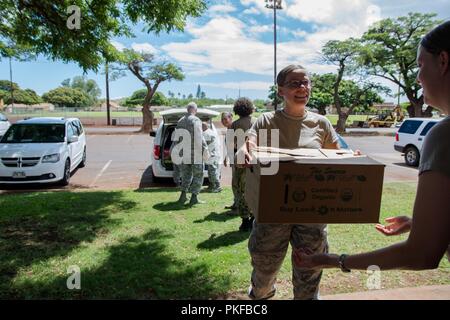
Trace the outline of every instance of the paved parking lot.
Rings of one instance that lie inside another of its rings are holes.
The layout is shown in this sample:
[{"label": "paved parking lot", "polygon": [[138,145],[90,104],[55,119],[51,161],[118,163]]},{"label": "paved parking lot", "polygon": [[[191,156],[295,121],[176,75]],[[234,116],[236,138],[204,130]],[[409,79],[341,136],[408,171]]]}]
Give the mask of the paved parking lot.
[{"label": "paved parking lot", "polygon": [[[99,189],[103,190],[122,189],[135,189],[156,186],[173,186],[172,181],[156,184],[152,182],[151,165],[153,145],[152,139],[149,135],[141,134],[122,133],[117,135],[89,134],[87,139],[88,162],[86,167],[78,170],[73,174],[70,185],[64,189]],[[357,149],[386,165],[385,174],[385,182],[400,181],[417,182],[417,168],[407,167],[404,163],[401,154],[393,150],[394,137],[380,136],[370,136],[358,137],[348,136],[344,138],[353,149]],[[223,168],[222,175],[222,185],[231,185],[231,168]],[[60,187],[50,186],[40,187],[38,189],[61,189]],[[9,191],[31,189],[22,187],[12,187]]]}]

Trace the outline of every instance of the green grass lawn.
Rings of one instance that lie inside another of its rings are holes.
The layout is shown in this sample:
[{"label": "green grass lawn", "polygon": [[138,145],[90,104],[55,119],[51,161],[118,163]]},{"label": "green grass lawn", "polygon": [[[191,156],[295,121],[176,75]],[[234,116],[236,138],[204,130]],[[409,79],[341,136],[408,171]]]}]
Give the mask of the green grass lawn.
[{"label": "green grass lawn", "polygon": [[[240,221],[238,217],[226,215],[223,208],[230,203],[232,195],[230,188],[226,188],[221,194],[200,194],[207,203],[192,208],[176,205],[178,194],[172,189],[153,188],[133,191],[83,192],[49,192],[14,194],[2,194],[0,198],[0,298],[63,298],[67,299],[98,298],[175,299],[237,297],[243,294],[248,286],[251,269],[247,245],[248,233],[237,232]],[[373,225],[329,225],[330,251],[354,253],[377,248],[393,243],[406,237],[387,238],[376,232]],[[420,272],[398,271],[382,272],[381,283],[383,288],[388,288],[437,284],[450,284],[450,265],[444,258],[439,269]],[[411,212],[416,185],[408,183],[385,183],[381,218]],[[353,272],[349,274],[326,270],[321,284],[322,294],[328,294],[366,290],[367,272]],[[279,275],[277,298],[291,298],[291,261],[286,258]],[[81,290],[67,290],[68,266],[79,265],[81,272]]]},{"label": "green grass lawn", "polygon": [[[93,112],[95,111],[87,112],[80,111],[82,112],[45,112],[17,114],[11,116],[22,118],[29,117],[63,117],[70,118],[68,117],[85,118],[107,118],[106,112]],[[116,118],[142,118],[142,113],[133,111],[124,111],[122,112],[111,112],[111,119]],[[363,121],[367,119],[368,115],[350,115],[347,120],[348,125],[352,124],[354,120],[359,120]],[[333,125],[337,125],[338,115],[327,115],[327,117]],[[263,112],[254,112],[252,115],[255,119],[259,117]],[[213,118],[214,121],[220,121],[221,119],[220,115]],[[154,114],[156,118],[161,118],[159,112],[155,112]]]}]

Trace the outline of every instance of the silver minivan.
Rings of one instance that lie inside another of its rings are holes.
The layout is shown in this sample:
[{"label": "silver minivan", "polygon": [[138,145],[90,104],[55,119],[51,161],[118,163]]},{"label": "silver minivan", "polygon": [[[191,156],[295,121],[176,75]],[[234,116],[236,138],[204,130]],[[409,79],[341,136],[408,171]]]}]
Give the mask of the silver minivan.
[{"label": "silver minivan", "polygon": [[[159,112],[161,114],[162,120],[156,131],[149,134],[154,137],[152,161],[152,167],[153,179],[155,180],[159,178],[173,178],[173,164],[171,159],[170,150],[172,143],[172,137],[178,121],[187,113],[185,108],[175,108]],[[200,118],[201,121],[209,123],[211,129],[218,134],[217,130],[212,121],[212,119],[221,113],[208,109],[198,108],[196,116]],[[204,177],[207,178],[208,174],[205,167],[204,173]]]}]

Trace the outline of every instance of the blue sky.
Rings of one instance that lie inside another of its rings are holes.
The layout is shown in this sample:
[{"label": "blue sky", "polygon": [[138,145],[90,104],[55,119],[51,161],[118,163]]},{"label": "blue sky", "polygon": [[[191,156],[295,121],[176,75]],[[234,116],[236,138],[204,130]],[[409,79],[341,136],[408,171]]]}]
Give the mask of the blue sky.
[{"label": "blue sky", "polygon": [[[201,18],[189,19],[184,32],[163,33],[158,36],[142,32],[142,26],[134,26],[135,38],[122,38],[112,39],[117,48],[132,48],[139,51],[150,52],[161,58],[175,63],[182,67],[186,77],[184,81],[164,82],[159,89],[166,95],[169,90],[182,95],[195,94],[199,83],[209,98],[236,98],[238,94],[255,99],[266,99],[269,86],[273,83],[273,11],[265,8],[265,0],[210,0],[209,8]],[[334,72],[337,67],[322,63],[318,53],[325,42],[334,39],[342,40],[352,36],[357,37],[362,35],[371,23],[387,17],[398,17],[408,12],[437,13],[439,19],[450,19],[450,0],[283,0],[284,9],[277,12],[278,40],[278,70],[290,63],[300,63],[312,71],[320,73]],[[82,74],[82,70],[74,63],[67,64],[40,56],[36,61],[28,62],[13,61],[13,81],[18,83],[22,88],[30,88],[41,94],[59,86],[63,80]],[[141,83],[129,73],[126,77],[110,83],[110,94],[112,98],[129,96],[132,92],[143,87]],[[102,90],[102,97],[106,96],[104,74],[88,72],[87,77],[96,80]],[[1,60],[0,65],[0,79],[9,79],[9,60]]]}]

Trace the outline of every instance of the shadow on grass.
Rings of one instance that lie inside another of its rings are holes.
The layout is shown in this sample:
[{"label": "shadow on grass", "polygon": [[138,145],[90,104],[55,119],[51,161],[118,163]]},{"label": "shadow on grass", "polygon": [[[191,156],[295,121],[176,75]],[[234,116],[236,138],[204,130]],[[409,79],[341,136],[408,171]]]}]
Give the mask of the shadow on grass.
[{"label": "shadow on grass", "polygon": [[229,211],[221,213],[213,212],[212,212],[208,215],[202,219],[196,220],[192,222],[197,223],[201,223],[209,221],[225,222],[227,221],[239,217],[236,215],[232,215],[230,214],[234,211]]},{"label": "shadow on grass", "polygon": [[121,222],[109,216],[114,212],[132,209],[136,203],[123,199],[121,192],[69,193],[65,192],[54,192],[52,193],[36,193],[12,195],[3,195],[0,199],[0,298],[15,298],[14,290],[10,291],[9,289],[20,269],[49,259],[56,256],[63,257],[83,242],[91,242],[98,236],[109,233],[109,229]]},{"label": "shadow on grass", "polygon": [[209,239],[198,244],[197,247],[198,249],[211,250],[236,244],[248,239],[250,234],[249,230],[248,232],[237,231],[232,231],[217,237],[213,234]]},{"label": "shadow on grass", "polygon": [[37,283],[18,285],[14,286],[19,292],[26,293],[38,298],[93,299],[199,299],[216,298],[230,290],[230,279],[227,275],[218,277],[211,274],[208,265],[189,260],[177,259],[173,253],[167,252],[166,241],[172,241],[173,236],[158,229],[151,229],[143,237],[131,237],[119,244],[108,248],[108,257],[97,269],[85,270],[80,265],[81,277],[81,289],[71,291],[66,288],[67,276],[58,276],[49,281],[41,281]]},{"label": "shadow on grass", "polygon": [[176,187],[175,182],[174,184],[173,179],[169,178],[157,178],[153,176],[152,167],[150,164],[143,173],[141,177],[138,190],[147,188],[158,187],[172,187],[172,190]]},{"label": "shadow on grass", "polygon": [[187,204],[189,203],[181,204],[176,201],[177,202],[169,202],[159,203],[153,206],[153,208],[159,211],[165,211],[163,212],[170,211],[179,211],[188,209],[193,208]]}]

